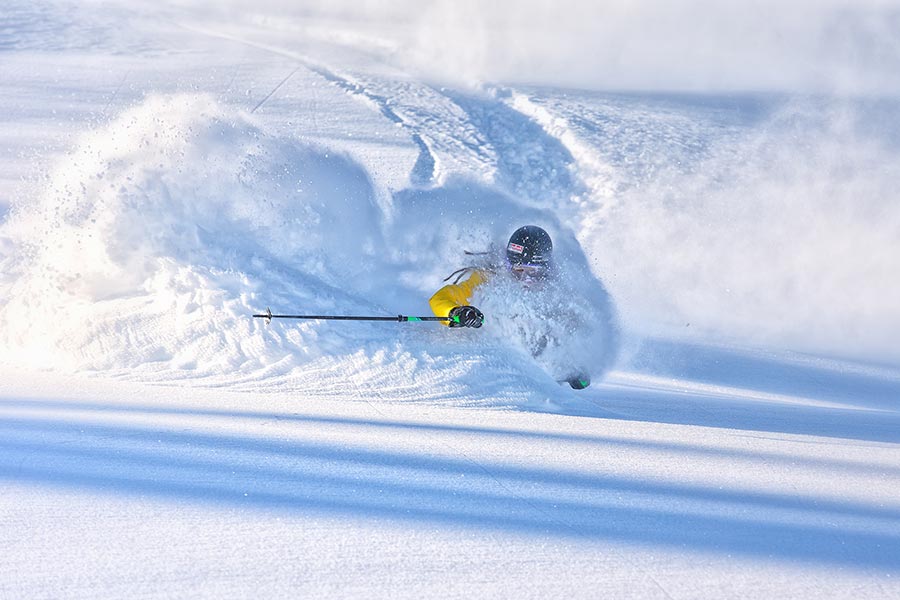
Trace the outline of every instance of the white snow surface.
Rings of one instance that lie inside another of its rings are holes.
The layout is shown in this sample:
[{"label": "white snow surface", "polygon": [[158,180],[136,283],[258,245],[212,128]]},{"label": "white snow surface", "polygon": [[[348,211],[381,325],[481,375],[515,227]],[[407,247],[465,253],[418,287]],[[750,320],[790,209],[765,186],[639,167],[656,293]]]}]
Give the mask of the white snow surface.
[{"label": "white snow surface", "polygon": [[[695,95],[647,89],[654,73],[634,36],[618,59],[549,41],[587,35],[574,3],[532,40],[536,16],[497,21],[504,6],[435,2],[416,15],[410,3],[217,3],[6,0],[0,17],[0,598],[192,597],[555,598],[807,597],[880,598],[900,596],[900,254],[900,101],[877,75],[900,63],[900,52],[888,43],[897,12],[892,2],[865,2],[855,11],[829,3],[801,28],[793,10],[771,30],[807,32],[844,14],[841,44],[876,60],[851,89],[810,84],[810,46],[798,49],[793,66],[762,82],[735,74]],[[254,313],[428,315],[427,299],[458,267],[498,265],[507,236],[523,224],[541,225],[553,236],[557,269],[553,283],[524,288],[500,270],[473,300],[487,315],[484,328],[458,330],[431,323],[262,320]],[[722,69],[727,53],[689,73],[668,69],[673,88],[690,89]],[[607,71],[580,90],[559,86],[582,70]],[[575,393],[557,380],[589,372],[593,386]],[[646,72],[614,80],[627,56]],[[627,23],[640,15],[654,12],[650,1],[637,3]],[[465,23],[471,23],[471,52],[460,51]],[[648,53],[665,19],[646,29]],[[852,66],[843,56],[829,56],[821,67]],[[572,73],[549,75],[566,58]],[[516,50],[494,57],[502,39]],[[624,15],[611,7],[607,29]],[[616,84],[644,92],[611,92]]]}]

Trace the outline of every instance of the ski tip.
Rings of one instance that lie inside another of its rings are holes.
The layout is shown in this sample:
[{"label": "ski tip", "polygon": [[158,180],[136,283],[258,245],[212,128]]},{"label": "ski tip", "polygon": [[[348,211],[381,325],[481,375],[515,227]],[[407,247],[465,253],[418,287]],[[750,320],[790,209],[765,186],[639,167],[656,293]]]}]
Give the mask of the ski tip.
[{"label": "ski tip", "polygon": [[585,389],[590,386],[591,382],[590,377],[586,376],[582,376],[569,379],[560,380],[556,380],[557,383],[562,385],[563,384],[569,385],[572,389],[577,390],[581,390]]}]

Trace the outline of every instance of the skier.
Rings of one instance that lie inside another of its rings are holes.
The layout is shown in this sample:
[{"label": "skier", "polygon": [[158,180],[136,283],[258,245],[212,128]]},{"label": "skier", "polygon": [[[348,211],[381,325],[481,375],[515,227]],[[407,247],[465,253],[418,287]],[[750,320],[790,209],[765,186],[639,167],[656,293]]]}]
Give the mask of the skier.
[{"label": "skier", "polygon": [[[458,270],[444,281],[449,280],[455,276],[454,282],[444,286],[430,298],[429,303],[434,314],[440,317],[450,317],[454,320],[444,323],[450,327],[461,327],[480,328],[484,322],[484,314],[471,303],[476,290],[498,276],[510,276],[525,289],[533,289],[552,284],[555,273],[552,257],[553,245],[549,234],[539,226],[528,225],[519,228],[511,236],[506,247],[504,269],[470,267]],[[565,381],[574,389],[585,389],[590,383],[590,377],[581,369],[565,377]],[[542,337],[528,349],[535,358],[544,351],[547,342],[546,337]]]}]

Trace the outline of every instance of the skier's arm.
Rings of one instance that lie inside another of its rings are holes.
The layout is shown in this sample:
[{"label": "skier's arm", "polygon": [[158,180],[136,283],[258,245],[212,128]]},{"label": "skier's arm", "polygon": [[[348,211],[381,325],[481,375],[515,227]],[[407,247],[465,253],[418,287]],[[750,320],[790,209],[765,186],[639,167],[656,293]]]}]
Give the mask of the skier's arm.
[{"label": "skier's arm", "polygon": [[474,271],[466,281],[456,284],[450,284],[445,286],[440,289],[430,298],[429,303],[432,310],[435,315],[441,317],[447,317],[454,308],[469,305],[471,297],[477,287],[485,281],[484,275],[479,271]]}]

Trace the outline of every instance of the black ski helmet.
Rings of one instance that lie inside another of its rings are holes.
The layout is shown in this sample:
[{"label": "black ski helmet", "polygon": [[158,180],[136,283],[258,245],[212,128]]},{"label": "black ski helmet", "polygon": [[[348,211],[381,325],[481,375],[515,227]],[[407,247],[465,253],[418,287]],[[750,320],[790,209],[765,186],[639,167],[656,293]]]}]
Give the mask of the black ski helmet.
[{"label": "black ski helmet", "polygon": [[526,265],[549,267],[551,259],[553,245],[549,234],[539,226],[527,225],[516,230],[509,239],[506,252],[508,261],[511,266]]}]

